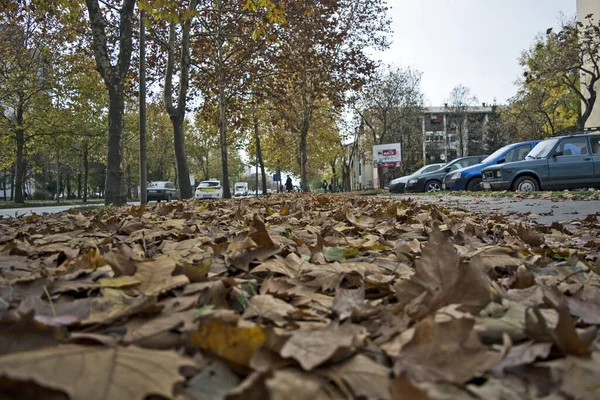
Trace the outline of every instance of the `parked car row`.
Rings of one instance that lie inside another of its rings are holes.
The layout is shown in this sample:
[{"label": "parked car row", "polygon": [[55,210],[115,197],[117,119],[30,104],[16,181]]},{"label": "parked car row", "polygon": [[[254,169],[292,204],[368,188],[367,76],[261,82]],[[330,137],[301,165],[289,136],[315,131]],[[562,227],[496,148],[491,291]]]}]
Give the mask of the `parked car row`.
[{"label": "parked car row", "polygon": [[541,141],[537,140],[510,144],[497,150],[489,156],[475,156],[458,158],[446,164],[432,164],[421,168],[411,175],[394,179],[390,182],[389,190],[394,193],[435,192],[441,190],[510,190],[529,191],[600,187],[600,133],[577,133],[570,135],[556,137]]},{"label": "parked car row", "polygon": [[483,170],[483,185],[485,189],[500,190],[513,190],[526,191],[549,190],[600,187],[600,134],[580,134],[556,137],[542,141],[530,152],[526,155],[525,160],[490,166]]}]

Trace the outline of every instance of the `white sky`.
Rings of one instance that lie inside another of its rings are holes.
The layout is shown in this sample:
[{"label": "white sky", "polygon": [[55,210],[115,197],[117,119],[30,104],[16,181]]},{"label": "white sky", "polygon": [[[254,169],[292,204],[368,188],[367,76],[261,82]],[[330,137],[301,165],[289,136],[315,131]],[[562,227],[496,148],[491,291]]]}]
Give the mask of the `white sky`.
[{"label": "white sky", "polygon": [[378,56],[383,62],[400,66],[412,66],[423,72],[422,85],[426,105],[436,106],[443,105],[453,87],[461,83],[470,88],[479,101],[491,103],[495,97],[500,105],[516,93],[515,82],[522,72],[518,59],[522,51],[530,47],[538,33],[545,32],[547,28],[558,26],[561,12],[568,17],[576,16],[576,0],[387,0],[391,8],[393,35],[393,42],[389,50]]}]

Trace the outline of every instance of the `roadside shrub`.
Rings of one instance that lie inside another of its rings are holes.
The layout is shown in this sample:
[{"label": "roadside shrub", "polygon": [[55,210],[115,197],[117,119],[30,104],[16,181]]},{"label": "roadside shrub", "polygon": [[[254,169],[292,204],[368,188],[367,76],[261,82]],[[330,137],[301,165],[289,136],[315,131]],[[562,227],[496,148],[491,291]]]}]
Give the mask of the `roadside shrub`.
[{"label": "roadside shrub", "polygon": [[32,199],[35,200],[51,200],[51,196],[50,192],[44,189],[36,189],[32,196]]}]

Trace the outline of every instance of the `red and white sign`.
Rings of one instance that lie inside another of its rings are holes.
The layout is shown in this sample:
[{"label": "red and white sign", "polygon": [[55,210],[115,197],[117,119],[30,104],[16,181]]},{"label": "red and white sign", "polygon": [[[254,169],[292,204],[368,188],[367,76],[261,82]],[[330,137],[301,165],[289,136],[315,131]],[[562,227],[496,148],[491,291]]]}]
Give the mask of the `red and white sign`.
[{"label": "red and white sign", "polygon": [[394,143],[390,144],[377,145],[373,146],[373,165],[376,167],[394,167],[402,165],[401,152],[401,147],[400,143]]}]

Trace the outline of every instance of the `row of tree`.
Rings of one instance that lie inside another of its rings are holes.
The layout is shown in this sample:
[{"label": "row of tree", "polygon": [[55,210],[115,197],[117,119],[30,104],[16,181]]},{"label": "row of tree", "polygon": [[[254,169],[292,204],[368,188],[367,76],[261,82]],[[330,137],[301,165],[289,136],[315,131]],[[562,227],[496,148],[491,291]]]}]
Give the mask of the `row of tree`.
[{"label": "row of tree", "polygon": [[[1,188],[14,187],[15,202],[23,202],[27,182],[36,177],[39,193],[63,191],[87,199],[89,192],[102,193],[109,204],[122,204],[139,181],[140,145],[140,122],[147,125],[148,139],[146,148],[148,180],[176,180],[184,199],[192,195],[189,172],[201,179],[212,177],[222,179],[226,198],[230,196],[230,182],[240,179],[244,171],[239,151],[244,151],[260,168],[266,186],[265,170],[290,172],[300,177],[303,190],[326,169],[331,180],[349,188],[350,168],[359,148],[369,150],[371,144],[402,142],[405,169],[412,170],[422,164],[422,117],[424,97],[420,87],[422,73],[413,69],[377,65],[367,53],[388,47],[389,23],[385,1],[337,0],[89,0],[82,2],[63,0],[23,0],[10,2],[0,12],[0,152]],[[525,71],[518,93],[506,106],[495,107],[487,128],[486,150],[513,140],[537,138],[584,126],[596,99],[600,26],[591,17],[582,22],[565,22],[558,33],[548,30],[519,60]],[[457,139],[459,155],[468,155],[468,111],[478,100],[461,84],[451,92],[448,102],[449,123]],[[139,81],[146,76],[150,87],[148,113],[140,117],[138,109],[145,96]],[[144,62],[139,58],[141,43],[145,52]],[[146,32],[143,43],[139,40],[141,31]]]},{"label": "row of tree", "polygon": [[[332,148],[339,153],[340,135],[335,122],[351,90],[357,90],[369,79],[377,64],[367,56],[367,50],[386,48],[389,23],[385,1],[335,0],[300,1],[296,0],[87,0],[83,2],[63,0],[28,0],[11,2],[0,13],[0,113],[4,121],[2,167],[11,171],[16,203],[24,201],[24,188],[30,171],[44,171],[55,163],[56,190],[61,187],[61,171],[72,170],[67,165],[82,166],[67,182],[82,173],[83,198],[87,196],[89,163],[106,164],[104,193],[107,204],[124,204],[138,160],[135,153],[139,85],[139,26],[146,30],[144,70],[150,89],[148,160],[149,178],[176,179],[183,198],[192,197],[189,173],[221,177],[226,198],[230,196],[229,182],[238,172],[239,149],[244,148],[256,154],[262,168],[299,173],[303,189],[308,189],[308,174],[328,164]],[[166,137],[165,115],[170,123],[170,140]],[[216,158],[221,170],[217,175],[212,166]],[[156,146],[159,154],[150,154]]]}]

